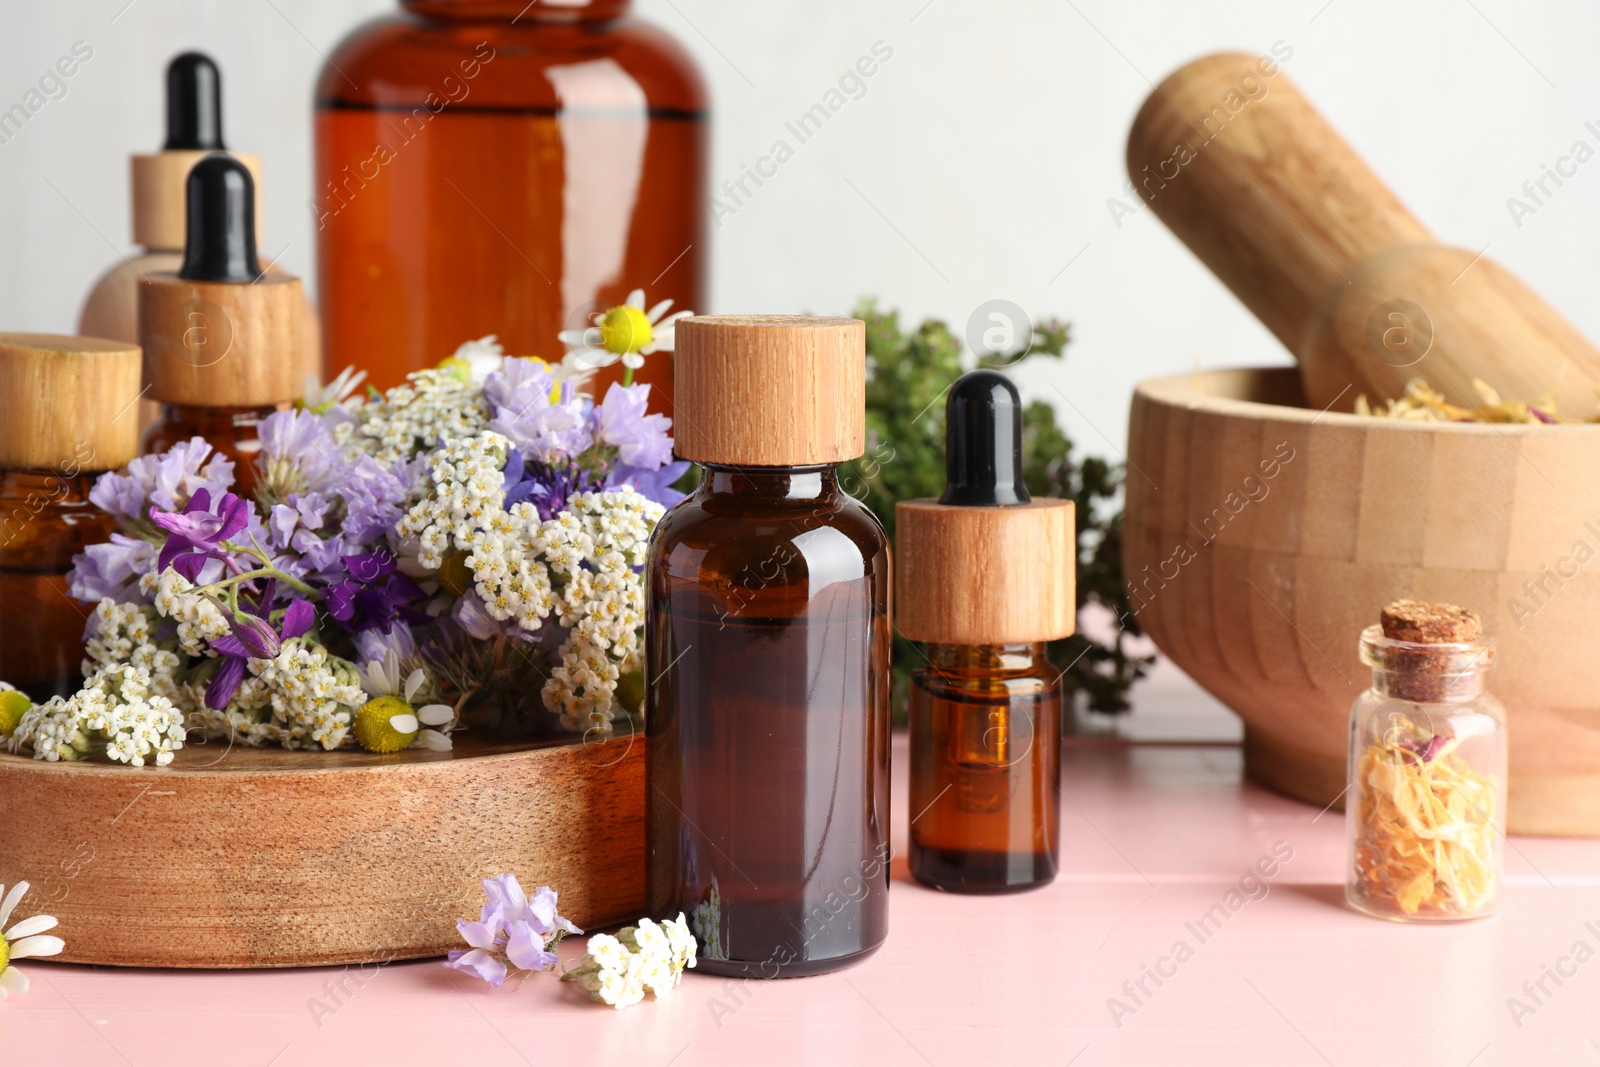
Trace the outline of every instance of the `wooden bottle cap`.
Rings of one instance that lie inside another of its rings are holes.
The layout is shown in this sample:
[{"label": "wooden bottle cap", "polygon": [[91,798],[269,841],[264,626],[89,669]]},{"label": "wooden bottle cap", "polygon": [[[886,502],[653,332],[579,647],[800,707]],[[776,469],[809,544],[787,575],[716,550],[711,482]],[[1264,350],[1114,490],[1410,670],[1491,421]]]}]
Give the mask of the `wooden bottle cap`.
[{"label": "wooden bottle cap", "polygon": [[0,393],[7,410],[0,422],[0,467],[42,470],[113,470],[137,456],[139,421],[135,403],[140,393],[140,348],[135,345],[93,338],[44,334],[0,333]]},{"label": "wooden bottle cap", "polygon": [[1078,553],[1073,501],[1039,498],[1025,504],[986,507],[945,505],[929,498],[896,503],[895,625],[902,635],[913,641],[963,645],[1030,643],[1058,639],[1076,632],[1075,574]]},{"label": "wooden bottle cap", "polygon": [[[213,150],[170,150],[152,154],[136,154],[131,157],[131,171],[133,242],[153,251],[182,251],[185,245],[186,223],[186,179],[194,164]],[[255,227],[258,244],[262,241],[261,184],[261,161],[259,155],[229,152],[250,171],[257,191],[255,201]]]},{"label": "wooden bottle cap", "polygon": [[676,325],[674,434],[676,454],[693,461],[740,466],[796,466],[841,463],[865,452],[865,324],[857,319],[795,316],[698,316],[680,320]]},{"label": "wooden bottle cap", "polygon": [[290,402],[301,395],[304,297],[300,278],[271,272],[252,283],[190,281],[168,272],[150,274],[139,284],[139,319],[148,397],[164,403],[208,407],[264,407]]}]

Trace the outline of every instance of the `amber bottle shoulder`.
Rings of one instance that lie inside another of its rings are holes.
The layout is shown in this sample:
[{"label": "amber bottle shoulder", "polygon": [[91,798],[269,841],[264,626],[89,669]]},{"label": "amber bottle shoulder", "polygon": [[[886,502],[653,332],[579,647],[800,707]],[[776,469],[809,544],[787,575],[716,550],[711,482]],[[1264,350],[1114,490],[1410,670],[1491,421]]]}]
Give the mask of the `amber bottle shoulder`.
[{"label": "amber bottle shoulder", "polygon": [[[710,98],[703,78],[691,55],[666,32],[643,20],[627,16],[605,21],[576,23],[436,21],[405,13],[379,17],[355,29],[338,45],[318,79],[315,104],[321,109],[427,106],[456,111],[518,111],[554,113],[575,108],[572,96],[579,91],[585,108],[629,107],[642,95],[654,117],[703,118]],[[551,71],[582,66],[577,78],[552,77]]]}]

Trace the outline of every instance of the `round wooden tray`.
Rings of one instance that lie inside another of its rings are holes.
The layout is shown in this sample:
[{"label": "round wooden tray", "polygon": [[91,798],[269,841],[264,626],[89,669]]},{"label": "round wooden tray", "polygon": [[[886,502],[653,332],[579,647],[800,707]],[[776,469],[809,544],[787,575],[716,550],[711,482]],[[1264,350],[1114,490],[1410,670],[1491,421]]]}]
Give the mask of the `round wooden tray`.
[{"label": "round wooden tray", "polygon": [[0,752],[0,809],[7,823],[0,859],[0,884],[32,882],[27,911],[57,915],[66,947],[59,960],[106,965],[215,968],[333,965],[436,956],[462,945],[454,921],[479,914],[482,878],[511,871],[529,888],[547,884],[559,891],[562,913],[584,928],[638,917],[644,904],[643,736],[591,744],[491,745],[464,739],[449,753],[410,752],[382,757],[358,752],[308,753],[213,744],[185,747],[170,767],[138,769],[102,763],[50,763]]}]

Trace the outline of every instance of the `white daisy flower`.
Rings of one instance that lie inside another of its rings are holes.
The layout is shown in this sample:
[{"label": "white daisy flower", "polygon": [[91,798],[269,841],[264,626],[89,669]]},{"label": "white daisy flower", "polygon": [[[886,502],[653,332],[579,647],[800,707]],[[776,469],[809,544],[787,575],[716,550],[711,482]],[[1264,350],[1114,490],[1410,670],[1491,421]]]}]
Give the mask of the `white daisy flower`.
[{"label": "white daisy flower", "polygon": [[499,343],[494,333],[478,339],[466,341],[459,346],[452,358],[465,364],[473,385],[481,385],[491,373],[500,369],[504,353],[503,346]]},{"label": "white daisy flower", "polygon": [[29,883],[23,881],[13,886],[9,894],[4,893],[4,886],[0,885],[0,963],[0,1002],[12,995],[20,996],[28,992],[31,984],[25,975],[10,965],[21,958],[54,956],[63,951],[65,942],[59,937],[44,934],[58,925],[57,919],[47,915],[39,915],[22,920],[7,928],[14,909],[29,890]]},{"label": "white daisy flower", "polygon": [[564,367],[571,361],[598,368],[612,364],[620,358],[629,372],[642,366],[646,355],[675,348],[675,322],[695,314],[688,310],[667,314],[674,301],[664,300],[646,310],[644,290],[636,289],[629,293],[624,303],[594,316],[592,325],[586,329],[562,331],[557,337],[572,350],[563,361]]},{"label": "white daisy flower", "polygon": [[[316,414],[322,414],[343,405],[367,377],[366,371],[357,371],[353,365],[347,367],[328,384],[321,384],[316,374],[306,374],[303,407]],[[361,404],[358,396],[352,407]]]},{"label": "white daisy flower", "polygon": [[[391,737],[384,731],[377,750],[382,751],[385,740],[392,745],[413,734],[415,739],[407,742],[432,751],[449,751],[453,746],[448,732],[455,726],[456,714],[449,705],[431,704],[415,709],[411,703],[426,680],[426,675],[420,668],[413,670],[402,682],[398,655],[395,649],[388,648],[382,661],[372,659],[361,672],[361,686],[371,699],[362,711],[370,709],[388,712],[387,725],[396,737]],[[372,747],[366,739],[362,739],[365,747]]]}]

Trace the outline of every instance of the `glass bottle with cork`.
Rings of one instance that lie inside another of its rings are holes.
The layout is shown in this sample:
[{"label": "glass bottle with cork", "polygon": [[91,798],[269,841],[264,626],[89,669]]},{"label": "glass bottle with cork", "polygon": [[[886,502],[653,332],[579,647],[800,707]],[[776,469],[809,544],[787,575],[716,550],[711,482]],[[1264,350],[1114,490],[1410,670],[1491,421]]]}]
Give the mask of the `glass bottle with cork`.
[{"label": "glass bottle with cork", "polygon": [[647,881],[649,914],[686,914],[700,943],[700,971],[765,979],[836,970],[875,951],[887,934],[891,556],[885,534],[871,511],[840,489],[836,466],[864,452],[865,326],[860,320],[774,316],[686,318],[677,324],[676,452],[702,465],[701,485],[660,520],[647,565]]},{"label": "glass bottle with cork", "polygon": [[1504,707],[1483,685],[1496,651],[1475,612],[1453,605],[1399,599],[1381,610],[1380,622],[1363,631],[1360,641],[1361,660],[1373,669],[1373,685],[1352,706],[1346,811],[1349,857],[1347,900],[1354,909],[1384,919],[1408,922],[1451,922],[1487,917],[1499,910],[1506,803],[1508,750]]},{"label": "glass bottle with cork", "polygon": [[217,152],[195,164],[187,177],[187,223],[184,261],[177,273],[151,273],[140,284],[140,325],[148,396],[162,404],[160,417],[144,431],[141,452],[159,453],[198,434],[235,463],[235,492],[247,496],[254,491],[259,421],[299,396],[303,383],[300,373],[304,299],[300,278],[262,270],[256,255],[253,181],[243,163]]},{"label": "glass bottle with cork", "polygon": [[138,422],[134,407],[140,391],[140,349],[135,345],[99,339],[35,334],[0,334],[0,396],[6,397],[6,417],[0,421],[0,602],[5,604],[4,623],[0,623],[0,679],[21,689],[36,703],[80,688],[83,635],[90,609],[69,597],[65,576],[75,555],[91,544],[107,541],[114,529],[114,518],[88,501],[96,474],[121,467],[136,455]]},{"label": "glass bottle with cork", "polygon": [[1044,885],[1055,877],[1059,861],[1059,801],[1060,673],[1046,658],[1045,643],[1074,633],[1076,541],[1073,501],[1031,498],[1021,475],[1021,401],[1011,380],[993,370],[976,370],[957,379],[947,398],[947,484],[942,497],[897,503],[897,628],[908,639],[925,643],[926,661],[914,670],[910,696],[910,871],[916,879],[937,889],[968,893],[1003,893]]},{"label": "glass bottle with cork", "polygon": [[[407,373],[434,365],[467,339],[495,332],[508,351],[554,359],[560,357],[559,331],[588,327],[592,318],[643,287],[649,305],[670,298],[677,308],[703,308],[706,255],[708,96],[690,54],[667,33],[630,15],[631,0],[402,0],[401,11],[357,27],[332,53],[316,87],[314,200],[327,348],[335,365],[355,364],[381,389],[400,383]],[[652,407],[671,412],[671,360],[653,358],[637,375],[652,386]],[[615,364],[598,372],[596,397],[624,372]]]}]

